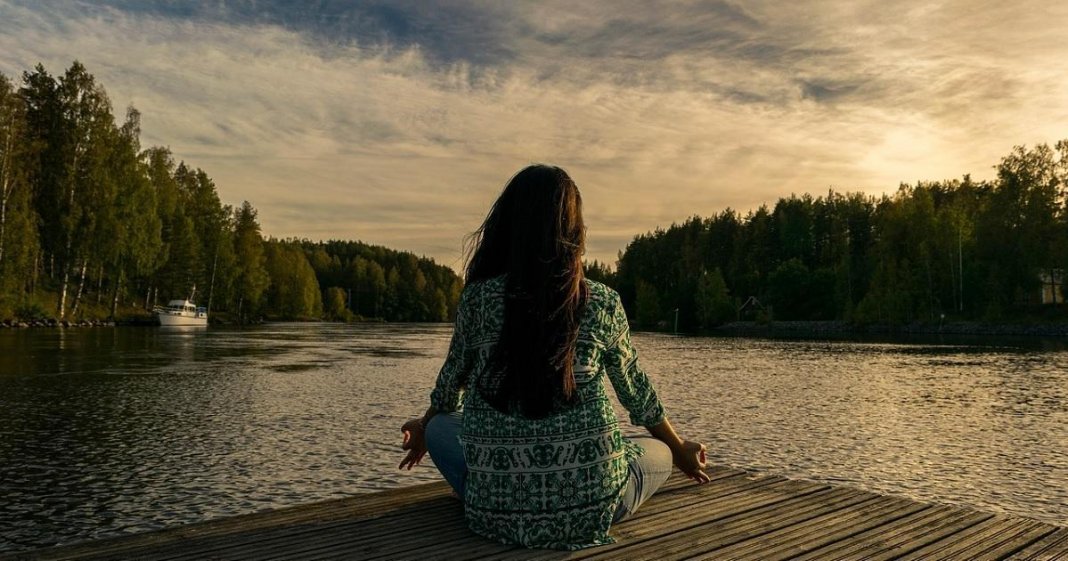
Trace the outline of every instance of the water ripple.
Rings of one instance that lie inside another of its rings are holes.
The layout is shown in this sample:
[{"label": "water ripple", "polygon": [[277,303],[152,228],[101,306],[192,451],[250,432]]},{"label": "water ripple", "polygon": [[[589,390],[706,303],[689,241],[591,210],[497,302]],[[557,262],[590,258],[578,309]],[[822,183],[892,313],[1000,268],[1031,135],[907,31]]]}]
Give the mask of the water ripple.
[{"label": "water ripple", "polygon": [[[375,325],[279,324],[253,329],[171,333],[151,329],[51,330],[0,333],[0,510],[0,552],[150,530],[436,480],[430,462],[410,472],[398,472],[400,423],[421,413],[449,342],[448,325]],[[803,341],[675,337],[636,333],[642,364],[654,381],[679,431],[707,443],[715,463],[841,484],[928,501],[959,504],[1068,524],[1068,354],[1062,345],[1037,346],[1013,341],[991,343]]]}]

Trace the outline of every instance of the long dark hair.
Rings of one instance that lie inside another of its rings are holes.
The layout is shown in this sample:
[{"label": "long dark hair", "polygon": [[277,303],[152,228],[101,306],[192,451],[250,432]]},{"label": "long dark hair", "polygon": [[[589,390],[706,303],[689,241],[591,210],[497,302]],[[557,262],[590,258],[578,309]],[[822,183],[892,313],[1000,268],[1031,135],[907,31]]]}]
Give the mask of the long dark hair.
[{"label": "long dark hair", "polygon": [[588,296],[582,265],[585,237],[580,194],[574,182],[564,170],[554,166],[532,165],[518,172],[508,183],[479,229],[469,237],[466,281],[470,284],[506,274],[503,327],[487,373],[481,377],[477,391],[497,410],[530,418],[542,418],[574,401],[576,386],[574,367],[579,321]]}]

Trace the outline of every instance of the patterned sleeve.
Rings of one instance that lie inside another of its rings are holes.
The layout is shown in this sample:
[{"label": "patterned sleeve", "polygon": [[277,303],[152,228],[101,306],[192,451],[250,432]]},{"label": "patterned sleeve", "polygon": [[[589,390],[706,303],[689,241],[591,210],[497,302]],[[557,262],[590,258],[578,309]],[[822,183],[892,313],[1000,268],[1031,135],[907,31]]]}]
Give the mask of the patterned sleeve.
[{"label": "patterned sleeve", "polygon": [[431,406],[440,412],[452,412],[459,410],[469,370],[472,365],[469,349],[467,342],[470,336],[466,331],[471,324],[468,320],[470,313],[469,290],[465,287],[459,302],[454,326],[454,330],[446,359],[438,375],[435,386],[430,395]]},{"label": "patterned sleeve", "polygon": [[629,411],[631,423],[637,426],[652,426],[661,423],[665,417],[665,411],[648,377],[638,364],[636,350],[631,343],[629,328],[625,311],[617,294],[613,293],[613,301],[610,317],[611,329],[609,330],[610,338],[604,357],[605,365],[608,376],[622,405]]}]

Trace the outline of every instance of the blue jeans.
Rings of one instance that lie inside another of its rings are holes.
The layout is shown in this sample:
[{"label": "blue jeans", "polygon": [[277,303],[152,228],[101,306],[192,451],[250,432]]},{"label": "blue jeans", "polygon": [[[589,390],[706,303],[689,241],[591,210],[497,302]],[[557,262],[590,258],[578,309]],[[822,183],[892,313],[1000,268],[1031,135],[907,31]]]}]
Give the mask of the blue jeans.
[{"label": "blue jeans", "polygon": [[[636,437],[629,440],[644,449],[644,454],[630,462],[628,480],[620,503],[614,515],[614,521],[618,522],[629,517],[660,488],[670,475],[673,464],[671,451],[666,444],[652,437]],[[426,427],[426,441],[429,453],[439,471],[460,497],[464,497],[464,485],[467,473],[467,467],[460,438],[462,425],[462,413],[442,413],[433,417]]]}]

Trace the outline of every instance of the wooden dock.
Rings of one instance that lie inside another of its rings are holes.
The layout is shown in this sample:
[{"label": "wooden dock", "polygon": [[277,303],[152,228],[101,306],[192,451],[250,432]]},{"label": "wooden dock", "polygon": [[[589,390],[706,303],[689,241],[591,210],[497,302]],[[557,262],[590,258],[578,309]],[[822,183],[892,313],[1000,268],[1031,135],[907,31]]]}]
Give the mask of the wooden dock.
[{"label": "wooden dock", "polygon": [[993,514],[955,506],[925,504],[844,487],[722,468],[708,470],[714,481],[699,487],[677,475],[632,518],[612,528],[617,544],[573,552],[519,549],[494,543],[471,533],[464,524],[461,503],[450,497],[445,483],[435,483],[202,523],[139,535],[0,556],[3,561],[14,559],[248,560],[507,559],[538,560],[577,559],[628,559],[875,560],[1068,560],[1068,529],[1024,518]]}]

